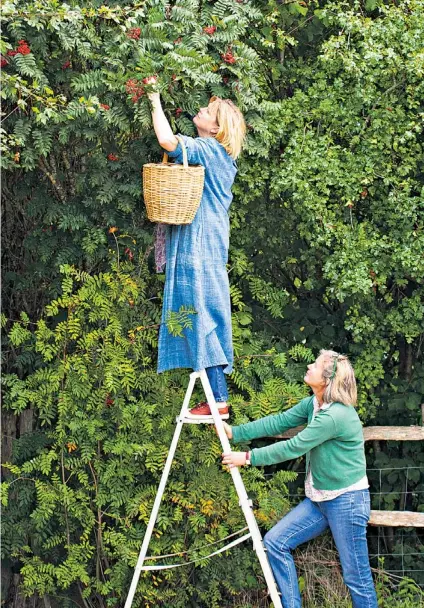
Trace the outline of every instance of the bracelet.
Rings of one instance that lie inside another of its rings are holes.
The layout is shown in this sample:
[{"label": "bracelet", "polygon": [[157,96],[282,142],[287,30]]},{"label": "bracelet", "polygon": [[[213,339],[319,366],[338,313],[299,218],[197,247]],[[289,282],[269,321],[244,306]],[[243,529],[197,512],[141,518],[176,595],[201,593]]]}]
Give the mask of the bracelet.
[{"label": "bracelet", "polygon": [[250,453],[251,452],[247,451],[245,453],[245,466],[249,465],[251,464],[250,459]]}]

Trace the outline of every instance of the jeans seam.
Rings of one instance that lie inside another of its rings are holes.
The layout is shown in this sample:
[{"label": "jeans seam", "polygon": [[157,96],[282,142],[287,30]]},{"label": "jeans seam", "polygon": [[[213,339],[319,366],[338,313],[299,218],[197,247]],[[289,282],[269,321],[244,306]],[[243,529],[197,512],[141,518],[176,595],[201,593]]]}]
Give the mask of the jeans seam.
[{"label": "jeans seam", "polygon": [[222,370],[218,371],[217,369],[218,381],[218,386],[220,394],[221,394],[223,380],[221,374],[222,373],[223,375],[223,371]]},{"label": "jeans seam", "polygon": [[363,490],[363,502],[364,506],[368,511],[368,507],[372,506],[370,505],[368,505],[368,499],[367,501],[368,495],[368,490]]},{"label": "jeans seam", "polygon": [[[352,537],[354,548],[355,559],[358,573],[360,578],[362,590],[363,589],[367,588],[364,584],[362,573],[362,570],[359,565],[357,549],[355,536],[354,535],[354,519],[352,516],[351,521],[351,529]],[[351,512],[353,505],[355,496],[351,496]],[[367,606],[371,606],[370,602],[370,598],[368,594],[367,601]]]},{"label": "jeans seam", "polygon": [[[290,588],[293,589],[293,584],[291,574],[291,570],[290,565],[287,565],[286,556],[285,557],[285,552],[282,551],[282,559],[287,572],[288,572],[289,584]],[[291,595],[290,604],[289,608],[293,608],[295,603],[294,598],[292,593]],[[296,584],[298,584],[297,582],[296,580]]]}]

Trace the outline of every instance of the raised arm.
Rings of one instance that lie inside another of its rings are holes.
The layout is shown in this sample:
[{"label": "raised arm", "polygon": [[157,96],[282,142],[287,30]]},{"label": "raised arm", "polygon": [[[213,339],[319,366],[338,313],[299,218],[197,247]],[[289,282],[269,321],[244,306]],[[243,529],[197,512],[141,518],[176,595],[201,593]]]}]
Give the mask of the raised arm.
[{"label": "raised arm", "polygon": [[[173,133],[170,125],[165,115],[162,107],[159,93],[155,92],[150,92],[148,96],[152,104],[152,116],[154,129],[159,143],[161,147],[170,152],[175,150],[178,145],[178,141]],[[146,84],[154,84],[156,81],[156,77],[151,77]]]}]

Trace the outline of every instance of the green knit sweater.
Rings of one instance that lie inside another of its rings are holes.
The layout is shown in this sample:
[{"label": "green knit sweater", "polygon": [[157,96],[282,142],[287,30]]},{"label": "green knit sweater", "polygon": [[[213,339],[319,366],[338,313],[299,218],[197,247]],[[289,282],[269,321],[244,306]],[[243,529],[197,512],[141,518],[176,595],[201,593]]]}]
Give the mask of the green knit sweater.
[{"label": "green knit sweater", "polygon": [[366,466],[362,425],[354,407],[335,402],[327,409],[320,411],[313,419],[314,396],[304,399],[291,409],[276,415],[272,415],[243,425],[233,427],[233,439],[235,443],[246,442],[256,438],[278,435],[291,428],[308,423],[305,429],[294,437],[286,441],[279,441],[268,446],[251,450],[251,465],[258,466],[275,464],[307,454],[307,468],[310,464],[314,487],[320,490],[335,490],[350,486],[366,475]]}]

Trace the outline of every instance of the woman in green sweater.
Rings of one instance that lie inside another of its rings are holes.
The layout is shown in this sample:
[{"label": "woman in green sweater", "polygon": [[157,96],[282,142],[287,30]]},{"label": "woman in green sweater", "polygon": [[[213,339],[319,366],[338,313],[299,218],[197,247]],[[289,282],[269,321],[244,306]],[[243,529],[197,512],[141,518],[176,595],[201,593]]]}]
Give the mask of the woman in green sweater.
[{"label": "woman in green sweater", "polygon": [[357,399],[356,383],[353,369],[347,357],[330,350],[322,350],[316,361],[308,367],[304,380],[311,388],[314,394],[287,411],[236,427],[224,425],[228,438],[236,443],[244,443],[256,438],[278,435],[289,429],[306,423],[307,427],[290,440],[276,442],[269,446],[248,451],[223,454],[223,463],[229,467],[250,465],[259,466],[275,464],[306,455],[305,500],[285,516],[264,538],[269,560],[281,593],[283,608],[301,608],[301,599],[292,552],[297,546],[316,537],[329,527],[339,553],[344,580],[351,594],[353,608],[377,608],[377,600],[370,568],[366,536],[367,523],[370,515],[370,505],[362,426],[354,406]]}]

